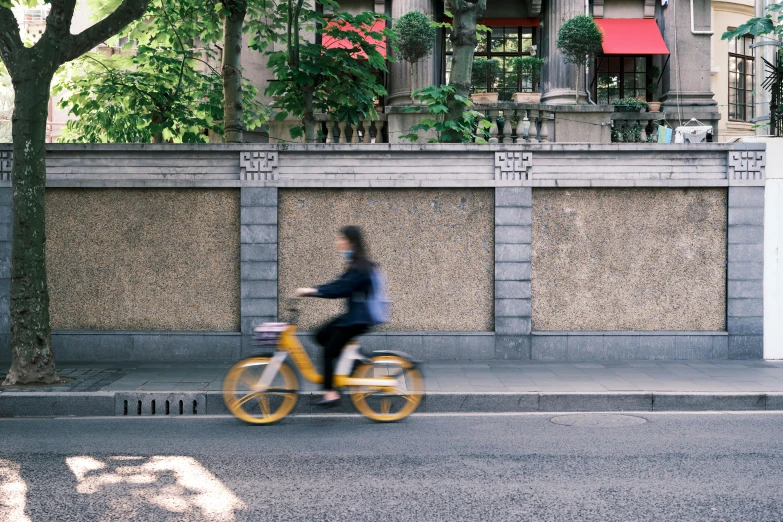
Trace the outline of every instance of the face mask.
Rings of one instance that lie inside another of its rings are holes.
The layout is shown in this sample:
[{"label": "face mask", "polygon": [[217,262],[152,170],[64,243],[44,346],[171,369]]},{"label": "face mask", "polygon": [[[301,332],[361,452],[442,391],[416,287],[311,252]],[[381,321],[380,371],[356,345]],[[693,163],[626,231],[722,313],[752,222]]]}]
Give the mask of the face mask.
[{"label": "face mask", "polygon": [[353,256],[353,251],[351,250],[344,250],[346,251],[341,251],[340,253],[344,259],[349,260],[351,260]]}]

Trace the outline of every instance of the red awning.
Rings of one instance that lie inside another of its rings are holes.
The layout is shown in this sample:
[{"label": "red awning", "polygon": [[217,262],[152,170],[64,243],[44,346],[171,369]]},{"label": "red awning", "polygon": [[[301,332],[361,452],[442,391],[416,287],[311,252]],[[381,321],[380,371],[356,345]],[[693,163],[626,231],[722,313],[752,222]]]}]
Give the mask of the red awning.
[{"label": "red awning", "polygon": [[[331,36],[323,35],[322,44],[325,48],[339,48],[350,49],[354,47],[347,39],[337,39]],[[386,43],[384,39],[380,41],[368,36],[364,39],[369,43],[374,44],[378,51],[382,56],[386,57]],[[365,32],[382,32],[386,27],[386,20],[380,19],[375,21],[370,30]],[[363,29],[356,29],[348,24],[342,24],[340,27],[342,31],[351,30],[361,33]],[[359,57],[366,57],[366,53],[360,51],[355,54]],[[329,25],[335,24],[338,22],[330,22]]]},{"label": "red awning", "polygon": [[605,55],[666,55],[670,54],[655,20],[651,19],[594,19],[603,34],[603,51]]}]

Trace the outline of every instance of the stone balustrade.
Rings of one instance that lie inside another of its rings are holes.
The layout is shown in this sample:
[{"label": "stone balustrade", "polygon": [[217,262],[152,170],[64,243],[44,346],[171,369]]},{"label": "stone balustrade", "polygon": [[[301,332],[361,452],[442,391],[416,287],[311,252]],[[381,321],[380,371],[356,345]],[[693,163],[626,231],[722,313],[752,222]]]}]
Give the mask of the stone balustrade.
[{"label": "stone balustrade", "polygon": [[644,113],[620,112],[611,114],[612,125],[611,142],[616,143],[657,143],[658,139],[658,126],[656,122],[664,119],[664,114],[660,112]]},{"label": "stone balustrade", "polygon": [[328,143],[350,143],[357,144],[388,143],[388,135],[386,122],[387,118],[385,114],[378,114],[376,119],[370,119],[362,120],[357,124],[353,124],[349,122],[335,120],[331,115],[325,114],[317,114],[315,120],[321,124],[322,138],[319,142]]}]

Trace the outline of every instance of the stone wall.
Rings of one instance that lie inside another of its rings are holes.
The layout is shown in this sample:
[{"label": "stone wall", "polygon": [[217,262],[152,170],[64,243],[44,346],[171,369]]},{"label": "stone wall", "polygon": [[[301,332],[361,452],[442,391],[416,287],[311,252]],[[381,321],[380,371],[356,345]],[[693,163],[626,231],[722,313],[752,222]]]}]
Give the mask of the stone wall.
[{"label": "stone wall", "polygon": [[47,262],[52,327],[56,329],[101,330],[187,330],[238,331],[240,319],[239,268],[239,190],[203,189],[49,189],[46,196]]},{"label": "stone wall", "polygon": [[722,189],[533,189],[532,280],[533,330],[726,330],[727,191]]},{"label": "stone wall", "polygon": [[[279,292],[281,312],[285,297],[298,287],[324,283],[339,275],[342,265],[334,246],[335,232],[343,225],[354,224],[363,227],[372,257],[378,261],[388,278],[390,296],[393,302],[393,318],[384,330],[419,331],[490,331],[494,329],[493,306],[494,242],[494,189],[380,189],[376,190],[356,189],[337,190],[305,189],[281,190],[279,194]],[[313,300],[305,303],[301,324],[302,328],[311,328],[340,311],[341,305],[336,301]]]}]

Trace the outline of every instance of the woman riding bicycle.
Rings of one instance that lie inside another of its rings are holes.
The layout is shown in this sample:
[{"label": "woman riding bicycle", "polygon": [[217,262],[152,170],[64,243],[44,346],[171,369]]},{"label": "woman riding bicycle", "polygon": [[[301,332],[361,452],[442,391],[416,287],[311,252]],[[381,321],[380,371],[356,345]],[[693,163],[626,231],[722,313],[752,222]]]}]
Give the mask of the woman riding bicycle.
[{"label": "woman riding bicycle", "polygon": [[334,406],[340,399],[340,395],[333,387],[333,374],[334,360],[339,357],[342,350],[351,339],[367,332],[373,323],[367,303],[372,287],[372,274],[375,264],[368,258],[360,228],[356,226],[346,226],[341,229],[336,238],[335,246],[346,262],[345,271],[337,280],[311,288],[298,288],[295,295],[302,297],[306,296],[332,299],[347,298],[347,312],[338,316],[325,324],[316,332],[316,340],[324,349],[323,365],[324,391],[323,397],[317,404],[323,406]]}]

